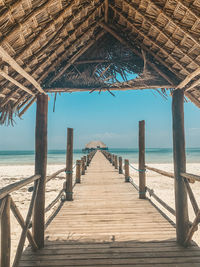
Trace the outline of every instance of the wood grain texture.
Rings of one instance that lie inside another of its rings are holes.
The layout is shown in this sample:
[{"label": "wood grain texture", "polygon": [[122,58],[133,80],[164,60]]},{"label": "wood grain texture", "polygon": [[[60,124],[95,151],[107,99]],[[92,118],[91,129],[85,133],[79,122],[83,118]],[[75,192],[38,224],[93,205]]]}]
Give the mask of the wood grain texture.
[{"label": "wood grain texture", "polygon": [[46,231],[46,236],[45,247],[36,253],[32,252],[29,247],[25,250],[20,263],[20,267],[51,266],[105,266],[134,266],[144,267],[155,266],[185,267],[191,265],[197,267],[200,263],[200,249],[194,245],[187,249],[178,246],[175,240],[175,229],[158,211],[147,199],[139,199],[138,194],[131,184],[124,182],[124,175],[120,174],[104,156],[101,152],[97,152],[93,158],[87,171],[83,178],[81,184],[77,184],[74,190],[74,202],[65,202],[60,211],[48,227]]}]

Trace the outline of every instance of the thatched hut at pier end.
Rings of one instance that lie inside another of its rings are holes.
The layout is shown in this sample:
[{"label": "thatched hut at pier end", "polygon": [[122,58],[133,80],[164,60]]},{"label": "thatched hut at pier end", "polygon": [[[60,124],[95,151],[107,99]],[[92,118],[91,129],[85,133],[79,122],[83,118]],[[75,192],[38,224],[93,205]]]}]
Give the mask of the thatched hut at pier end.
[{"label": "thatched hut at pier end", "polygon": [[84,146],[86,147],[81,151],[86,152],[87,152],[87,153],[92,151],[95,150],[108,150],[108,147],[101,141],[92,141],[90,142]]}]

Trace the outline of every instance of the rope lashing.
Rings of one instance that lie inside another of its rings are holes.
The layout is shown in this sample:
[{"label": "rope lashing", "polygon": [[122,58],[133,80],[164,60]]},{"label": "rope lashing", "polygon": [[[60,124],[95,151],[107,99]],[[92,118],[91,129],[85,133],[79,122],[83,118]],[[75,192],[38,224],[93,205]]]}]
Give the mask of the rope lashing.
[{"label": "rope lashing", "polygon": [[139,192],[139,194],[145,194],[147,192]]},{"label": "rope lashing", "polygon": [[74,172],[72,171],[65,171],[66,174],[72,174]]},{"label": "rope lashing", "polygon": [[144,169],[142,170],[134,168],[130,163],[129,165],[130,167],[135,170],[139,172],[146,172],[147,170],[148,169]]}]

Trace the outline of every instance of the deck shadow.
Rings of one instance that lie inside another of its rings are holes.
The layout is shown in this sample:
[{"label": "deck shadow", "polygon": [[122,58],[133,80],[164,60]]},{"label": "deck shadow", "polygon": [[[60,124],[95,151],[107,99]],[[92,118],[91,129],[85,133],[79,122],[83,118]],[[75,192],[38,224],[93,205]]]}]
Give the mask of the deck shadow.
[{"label": "deck shadow", "polygon": [[158,241],[154,240],[145,242],[137,241],[138,240],[108,242],[84,241],[56,240],[54,241],[46,240],[44,248],[34,253],[29,247],[25,249],[20,263],[20,267],[47,266],[51,267],[64,266],[79,266],[83,267],[100,266],[113,266],[117,267],[122,266],[136,266],[141,267],[148,266],[154,266],[185,267],[190,265],[195,267],[200,265],[200,248],[194,245],[188,248],[181,247],[176,243],[174,239],[166,239],[168,240]]}]

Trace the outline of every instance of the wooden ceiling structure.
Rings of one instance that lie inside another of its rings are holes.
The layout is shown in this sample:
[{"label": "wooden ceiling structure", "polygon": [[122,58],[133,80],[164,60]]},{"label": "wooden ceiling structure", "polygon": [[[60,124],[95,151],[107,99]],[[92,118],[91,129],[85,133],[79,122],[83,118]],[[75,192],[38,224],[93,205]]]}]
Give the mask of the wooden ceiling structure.
[{"label": "wooden ceiling structure", "polygon": [[[184,90],[187,98],[200,107],[200,0],[0,0],[0,123],[12,122],[13,114],[22,115],[34,102],[38,94],[51,92],[102,91],[109,91],[112,95],[112,90],[154,89],[164,94],[169,90]],[[133,80],[133,74],[137,75]]]}]

